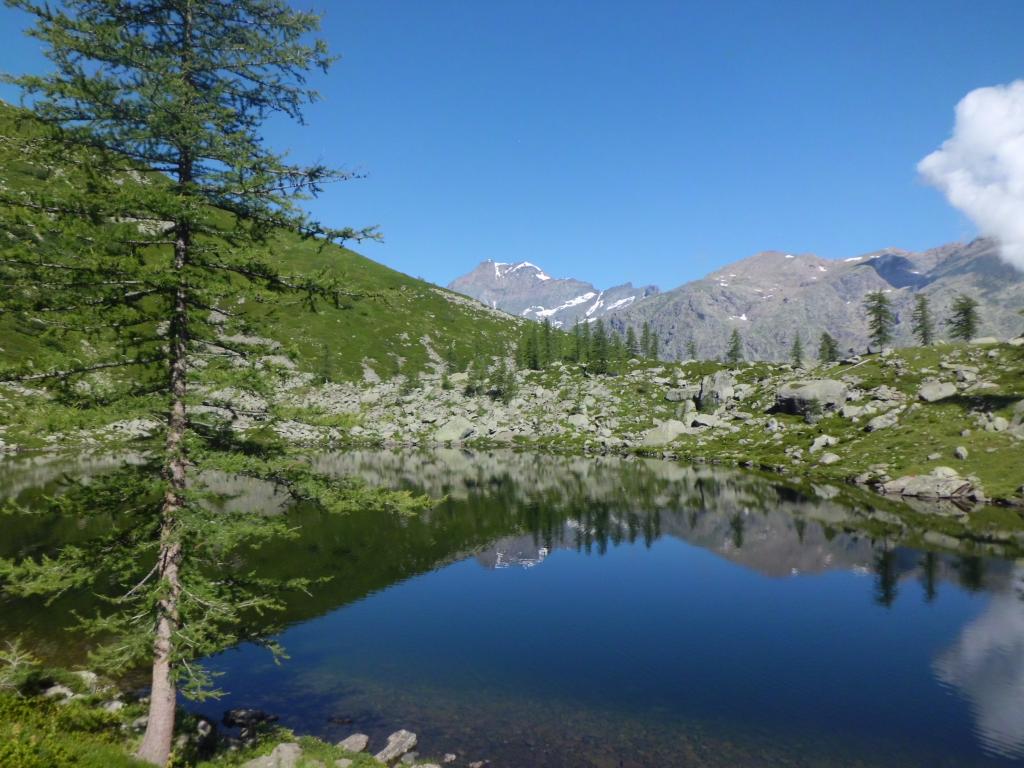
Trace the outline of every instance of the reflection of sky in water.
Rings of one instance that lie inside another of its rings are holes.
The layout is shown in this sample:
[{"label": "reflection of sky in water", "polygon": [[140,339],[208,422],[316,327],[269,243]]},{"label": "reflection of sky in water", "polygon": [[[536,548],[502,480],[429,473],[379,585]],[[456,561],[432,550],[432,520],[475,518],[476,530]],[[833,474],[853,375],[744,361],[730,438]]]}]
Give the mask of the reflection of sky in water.
[{"label": "reflection of sky in water", "polygon": [[1021,598],[1021,590],[1024,585],[1024,565],[1015,568],[1013,589],[993,595],[984,612],[964,628],[955,644],[937,656],[934,665],[935,673],[941,681],[954,687],[970,700],[979,737],[987,749],[1003,756],[1024,757],[1024,602]]}]

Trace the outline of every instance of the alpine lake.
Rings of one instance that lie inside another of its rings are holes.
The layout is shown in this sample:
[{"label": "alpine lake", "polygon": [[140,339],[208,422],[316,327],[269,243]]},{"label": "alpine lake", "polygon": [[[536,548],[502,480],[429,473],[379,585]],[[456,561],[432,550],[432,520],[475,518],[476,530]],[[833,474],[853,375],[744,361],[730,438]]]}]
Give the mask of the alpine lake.
[{"label": "alpine lake", "polygon": [[[266,514],[291,514],[300,535],[251,554],[256,572],[327,579],[290,600],[277,637],[290,657],[278,665],[264,648],[244,644],[206,660],[228,695],[219,700],[185,704],[217,721],[229,707],[264,708],[297,732],[336,741],[355,732],[368,733],[374,745],[401,727],[418,733],[420,754],[439,756],[446,752],[503,767],[794,766],[1024,766],[1024,559],[1020,544],[959,538],[925,523],[907,524],[887,502],[833,486],[795,486],[766,475],[662,461],[439,449],[428,452],[352,452],[314,457],[319,467],[441,499],[435,507],[411,518],[368,513],[333,517],[300,507],[288,509],[272,487],[237,486],[234,501]],[[0,637],[22,636],[53,658],[73,664],[82,651],[65,631],[72,610],[87,604],[90,596],[67,594],[47,609],[27,600],[0,603]],[[126,458],[10,458],[0,464],[0,495],[29,503],[56,489],[67,474],[89,475]],[[3,521],[0,556],[47,550],[111,520],[67,520],[44,511]]]}]

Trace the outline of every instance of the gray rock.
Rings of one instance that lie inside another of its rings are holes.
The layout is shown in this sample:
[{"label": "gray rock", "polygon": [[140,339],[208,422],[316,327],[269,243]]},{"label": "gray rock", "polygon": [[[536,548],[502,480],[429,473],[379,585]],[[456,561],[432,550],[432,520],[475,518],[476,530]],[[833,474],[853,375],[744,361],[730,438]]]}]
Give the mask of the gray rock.
[{"label": "gray rock", "polygon": [[585,414],[571,414],[567,419],[570,424],[578,429],[585,430],[589,430],[591,427],[590,421]]},{"label": "gray rock", "polygon": [[884,483],[882,489],[884,493],[888,494],[929,499],[963,497],[973,489],[970,481],[960,477],[951,468],[939,467],[927,475],[916,475],[903,477]]},{"label": "gray rock", "polygon": [[719,407],[733,398],[734,394],[735,379],[729,371],[722,370],[702,378],[698,398],[701,410],[709,410]]},{"label": "gray rock", "polygon": [[681,402],[687,400],[691,400],[699,395],[700,391],[700,387],[693,385],[688,385],[669,389],[665,392],[665,400],[669,402]]},{"label": "gray rock", "polygon": [[337,746],[345,751],[357,753],[364,751],[368,747],[369,739],[367,735],[360,733],[356,733],[347,737],[338,743]]},{"label": "gray rock", "polygon": [[388,764],[397,760],[403,755],[413,750],[417,743],[417,738],[416,734],[403,729],[391,734],[388,738],[387,746],[375,755],[375,759],[381,762]]},{"label": "gray rock", "polygon": [[844,382],[828,379],[800,380],[788,382],[780,387],[776,395],[776,407],[783,412],[800,415],[806,415],[840,407],[846,400],[848,389]]},{"label": "gray rock", "polygon": [[47,698],[68,698],[72,696],[73,692],[71,689],[64,685],[56,684],[48,688],[43,692],[43,696]]},{"label": "gray rock", "polygon": [[896,408],[871,419],[865,427],[866,431],[871,432],[895,426],[898,422],[900,409]]},{"label": "gray rock", "polygon": [[690,425],[693,427],[716,427],[721,426],[725,423],[717,416],[710,414],[698,414],[700,413],[694,415],[690,421]]},{"label": "gray rock", "polygon": [[241,768],[297,768],[302,755],[302,749],[298,743],[283,743],[276,746],[272,752],[268,755],[253,759],[243,764]]},{"label": "gray rock", "polygon": [[839,443],[839,439],[830,435],[821,435],[813,440],[809,452],[813,454],[825,448],[834,446]]},{"label": "gray rock", "polygon": [[475,433],[476,429],[472,422],[461,416],[453,416],[440,427],[435,433],[434,437],[435,441],[440,443],[455,442],[459,442],[471,436]]},{"label": "gray rock", "polygon": [[932,382],[921,386],[918,392],[918,398],[926,402],[935,402],[952,396],[956,394],[957,390],[954,384],[947,382]]},{"label": "gray rock", "polygon": [[353,760],[348,758],[340,758],[336,759],[334,764],[336,768],[350,768],[353,764]]},{"label": "gray rock", "polygon": [[680,436],[686,434],[693,434],[694,430],[686,424],[677,420],[668,420],[659,425],[647,431],[642,438],[641,445],[646,446],[654,446],[663,445],[671,442]]},{"label": "gray rock", "polygon": [[954,451],[954,455],[957,459],[962,460],[966,460],[969,456],[967,449],[963,446],[957,446]]},{"label": "gray rock", "polygon": [[831,452],[827,452],[822,454],[819,460],[820,463],[824,465],[830,465],[835,463],[841,460],[837,454]]}]

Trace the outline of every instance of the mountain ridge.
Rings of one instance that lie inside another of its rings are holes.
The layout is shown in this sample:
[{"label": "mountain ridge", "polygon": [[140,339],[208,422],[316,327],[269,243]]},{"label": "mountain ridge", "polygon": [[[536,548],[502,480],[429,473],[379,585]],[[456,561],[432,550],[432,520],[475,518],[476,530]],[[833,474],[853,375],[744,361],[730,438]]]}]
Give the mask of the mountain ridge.
[{"label": "mountain ridge", "polygon": [[[565,326],[602,317],[621,334],[631,327],[638,331],[645,322],[660,335],[662,356],[668,359],[685,359],[692,344],[701,359],[724,356],[732,330],[738,330],[744,342],[744,353],[749,359],[786,360],[798,332],[806,349],[813,352],[823,331],[836,338],[842,350],[864,351],[868,344],[868,329],[862,301],[869,292],[882,291],[890,295],[897,318],[894,342],[899,345],[913,344],[909,320],[915,295],[922,292],[930,297],[940,339],[945,333],[943,322],[956,295],[964,292],[980,300],[981,334],[1007,338],[1019,334],[1022,321],[1018,313],[1024,308],[1024,275],[1000,259],[995,241],[983,237],[917,252],[893,247],[833,260],[813,254],[766,250],[723,266],[698,279],[665,291],[635,290],[630,283],[600,292],[584,280],[562,279],[566,292],[578,291],[579,305],[550,305],[550,289],[540,289],[554,281],[540,267],[527,261],[514,266],[516,273],[532,274],[531,268],[547,278],[530,282],[518,280],[508,289],[501,282],[478,279],[485,267],[500,275],[500,263],[486,261],[448,286],[495,308],[537,321],[549,317]],[[600,301],[604,312],[591,309]]]}]

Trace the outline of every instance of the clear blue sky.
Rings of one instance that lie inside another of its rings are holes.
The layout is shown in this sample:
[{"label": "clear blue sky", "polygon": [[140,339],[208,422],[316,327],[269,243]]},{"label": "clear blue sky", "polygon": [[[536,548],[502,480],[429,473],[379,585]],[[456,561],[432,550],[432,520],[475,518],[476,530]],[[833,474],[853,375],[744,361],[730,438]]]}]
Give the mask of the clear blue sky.
[{"label": "clear blue sky", "polygon": [[[556,276],[578,276],[604,287],[628,280],[669,288],[759,250],[774,249],[842,257],[889,246],[921,249],[975,235],[970,224],[916,177],[915,164],[950,134],[955,103],[971,89],[1024,77],[1023,0],[681,2],[581,0],[320,0],[327,42],[343,58],[326,78],[316,78],[324,100],[309,110],[305,128],[275,122],[268,130],[269,142],[301,159],[321,159],[370,174],[367,179],[334,187],[309,207],[327,224],[381,225],[386,243],[363,245],[362,252],[397,269],[444,284],[484,259],[534,261]],[[45,68],[34,42],[17,34],[24,17],[2,7],[0,70],[18,72]]]}]

